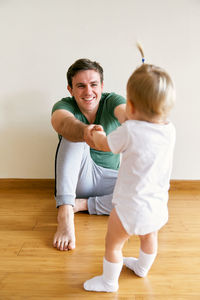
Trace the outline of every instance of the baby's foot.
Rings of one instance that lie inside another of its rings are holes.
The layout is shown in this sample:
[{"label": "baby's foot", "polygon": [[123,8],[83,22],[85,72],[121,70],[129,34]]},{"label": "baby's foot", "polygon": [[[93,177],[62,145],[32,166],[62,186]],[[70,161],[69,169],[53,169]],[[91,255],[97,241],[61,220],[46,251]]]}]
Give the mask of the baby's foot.
[{"label": "baby's foot", "polygon": [[103,279],[103,276],[96,276],[91,279],[86,281],[84,284],[84,289],[88,291],[105,292],[116,292],[118,289],[118,283],[116,284],[110,284],[106,283]]},{"label": "baby's foot", "polygon": [[147,275],[148,269],[146,273],[146,270],[142,270],[144,269],[140,267],[138,263],[138,259],[133,257],[124,257],[123,260],[123,262],[126,266],[127,267],[133,271],[137,276],[141,277],[145,277]]}]

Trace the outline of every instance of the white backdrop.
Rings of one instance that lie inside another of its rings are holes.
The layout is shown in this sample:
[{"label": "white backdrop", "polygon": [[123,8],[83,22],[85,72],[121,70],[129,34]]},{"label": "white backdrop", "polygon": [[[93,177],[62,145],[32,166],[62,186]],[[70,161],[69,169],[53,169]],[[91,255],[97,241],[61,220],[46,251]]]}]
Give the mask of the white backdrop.
[{"label": "white backdrop", "polygon": [[200,179],[200,123],[199,119],[200,109],[199,93],[200,79],[199,73],[200,65],[200,0],[192,0],[79,0],[0,0],[0,145],[0,178],[54,178],[54,156],[58,140],[50,124],[51,109],[54,103],[67,95],[65,74],[68,68],[76,59],[85,57],[99,62],[104,69],[105,77],[104,88],[105,92],[113,91],[124,96],[127,79],[132,72],[141,62],[140,56],[135,46],[137,39],[142,43],[148,63],[153,63],[165,68],[174,79],[177,91],[177,101],[176,106],[172,113],[171,118],[177,129],[177,138],[172,179]]}]

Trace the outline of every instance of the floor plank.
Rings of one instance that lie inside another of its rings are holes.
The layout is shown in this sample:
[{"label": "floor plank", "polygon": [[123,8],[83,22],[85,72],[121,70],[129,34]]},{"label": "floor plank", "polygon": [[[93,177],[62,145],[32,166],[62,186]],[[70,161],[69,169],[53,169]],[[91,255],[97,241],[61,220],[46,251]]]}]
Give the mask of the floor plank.
[{"label": "floor plank", "polygon": [[[178,183],[178,188],[174,185],[170,192],[169,208],[170,216],[168,224],[159,232],[159,249],[157,258],[147,278],[139,278],[124,266],[119,281],[120,287],[118,293],[91,293],[83,290],[83,281],[101,273],[104,250],[104,239],[108,220],[108,216],[90,216],[84,212],[76,214],[75,219],[77,246],[74,251],[62,252],[58,251],[52,247],[52,240],[56,227],[56,211],[53,196],[53,187],[52,182],[35,182],[23,183],[12,181],[4,185],[0,182],[1,191],[0,198],[0,300],[19,300],[23,299],[32,300],[46,299],[50,300],[55,299],[109,299],[164,300],[168,299],[173,300],[200,299],[200,257],[199,253],[200,245],[199,233],[200,229],[199,213],[200,209],[200,190],[197,185],[192,184],[192,189],[186,184]],[[139,237],[132,237],[125,245],[123,252],[125,256],[137,256],[139,248]]]}]

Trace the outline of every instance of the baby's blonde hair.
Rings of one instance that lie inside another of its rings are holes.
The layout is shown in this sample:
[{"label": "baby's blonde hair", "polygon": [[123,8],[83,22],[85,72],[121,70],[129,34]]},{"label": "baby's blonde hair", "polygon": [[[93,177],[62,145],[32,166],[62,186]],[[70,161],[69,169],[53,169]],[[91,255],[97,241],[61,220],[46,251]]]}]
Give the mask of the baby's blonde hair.
[{"label": "baby's blonde hair", "polygon": [[[175,100],[175,89],[172,81],[170,77],[166,71],[156,66],[144,63],[140,67],[136,69],[130,77],[127,84],[127,97],[134,105],[137,110],[149,119],[157,118],[166,118],[174,104]],[[144,53],[140,46],[138,46],[143,59],[144,57]]]}]

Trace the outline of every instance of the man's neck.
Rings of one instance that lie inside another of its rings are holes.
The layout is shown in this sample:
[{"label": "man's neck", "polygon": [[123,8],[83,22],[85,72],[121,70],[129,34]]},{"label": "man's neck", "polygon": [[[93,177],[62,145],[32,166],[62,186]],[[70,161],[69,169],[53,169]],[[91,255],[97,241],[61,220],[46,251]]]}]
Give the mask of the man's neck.
[{"label": "man's neck", "polygon": [[93,124],[96,118],[96,113],[83,113],[84,115],[87,119],[89,123],[89,124]]}]

